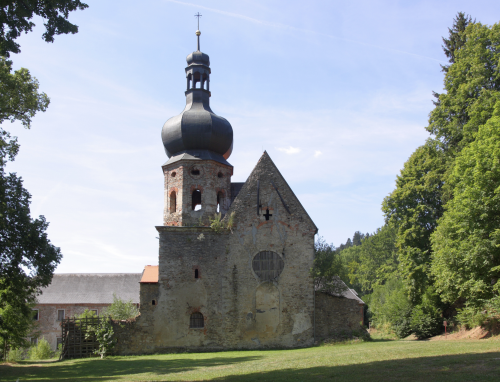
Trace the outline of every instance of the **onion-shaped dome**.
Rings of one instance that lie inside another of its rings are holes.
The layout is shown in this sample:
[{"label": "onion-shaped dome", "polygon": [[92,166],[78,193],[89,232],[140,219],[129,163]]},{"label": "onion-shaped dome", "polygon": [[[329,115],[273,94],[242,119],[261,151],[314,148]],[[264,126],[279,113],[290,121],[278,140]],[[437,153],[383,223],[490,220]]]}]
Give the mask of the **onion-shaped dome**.
[{"label": "onion-shaped dome", "polygon": [[225,163],[231,154],[233,146],[233,131],[230,123],[224,118],[217,115],[211,110],[209,100],[211,95],[209,89],[210,77],[209,56],[198,50],[187,56],[188,67],[186,69],[187,88],[186,94],[186,106],[182,113],[169,119],[164,125],[162,131],[162,140],[166,153],[170,159],[167,163],[171,162],[181,154],[187,154],[191,157],[202,159],[211,159]]},{"label": "onion-shaped dome", "polygon": [[197,51],[192,53],[187,56],[186,60],[189,66],[190,65],[195,64],[208,66],[210,65],[209,56],[206,54],[199,51]]},{"label": "onion-shaped dome", "polygon": [[227,160],[231,154],[233,145],[233,132],[231,124],[224,118],[214,114],[209,105],[209,96],[208,92],[201,89],[191,89],[186,96],[186,106],[184,110],[180,115],[170,118],[164,125],[162,131],[162,139],[165,150],[169,158],[179,153],[194,151],[207,150],[223,156]]}]

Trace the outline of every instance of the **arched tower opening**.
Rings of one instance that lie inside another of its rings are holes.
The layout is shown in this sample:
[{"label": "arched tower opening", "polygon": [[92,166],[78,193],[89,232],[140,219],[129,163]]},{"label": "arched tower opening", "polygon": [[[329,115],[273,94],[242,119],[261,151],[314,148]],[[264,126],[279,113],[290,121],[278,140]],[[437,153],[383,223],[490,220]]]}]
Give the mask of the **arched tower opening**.
[{"label": "arched tower opening", "polygon": [[222,206],[224,196],[222,191],[218,191],[217,196],[217,207],[216,211],[217,213],[221,212],[221,204]]},{"label": "arched tower opening", "polygon": [[176,193],[175,191],[171,191],[170,196],[170,213],[175,213],[177,208],[177,200]]},{"label": "arched tower opening", "polygon": [[192,210],[196,211],[201,210],[202,206],[201,195],[201,191],[197,189],[192,192]]}]

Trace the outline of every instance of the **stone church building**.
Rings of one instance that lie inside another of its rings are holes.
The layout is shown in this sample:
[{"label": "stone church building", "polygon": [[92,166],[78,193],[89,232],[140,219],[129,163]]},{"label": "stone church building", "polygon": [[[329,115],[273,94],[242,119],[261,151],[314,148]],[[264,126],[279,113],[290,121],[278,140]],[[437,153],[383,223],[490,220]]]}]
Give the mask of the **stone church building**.
[{"label": "stone church building", "polygon": [[[197,30],[198,50],[187,56],[186,79],[186,107],[182,113],[169,119],[164,125],[161,133],[164,149],[169,159],[162,166],[164,181],[164,204],[163,225],[156,227],[159,233],[159,251],[158,266],[146,266],[140,282],[140,316],[114,328],[119,342],[115,350],[118,354],[147,353],[179,349],[208,350],[245,348],[298,347],[312,345],[314,341],[337,333],[361,330],[364,304],[351,289],[346,290],[341,297],[316,291],[310,273],[314,258],[314,238],[318,229],[268,154],[264,152],[245,183],[232,183],[233,167],[228,161],[233,148],[233,130],[229,122],[212,111],[210,105],[210,57],[199,49],[200,32]],[[221,222],[212,224],[218,212],[222,218]]]}]

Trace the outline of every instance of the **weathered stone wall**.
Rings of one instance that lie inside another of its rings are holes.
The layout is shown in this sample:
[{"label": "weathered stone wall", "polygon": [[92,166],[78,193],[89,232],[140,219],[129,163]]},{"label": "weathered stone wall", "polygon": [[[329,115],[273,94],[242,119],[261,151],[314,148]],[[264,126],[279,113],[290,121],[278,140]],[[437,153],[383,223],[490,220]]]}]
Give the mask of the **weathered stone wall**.
[{"label": "weathered stone wall", "polygon": [[[225,214],[230,206],[231,197],[230,193],[231,189],[231,177],[233,172],[233,168],[214,161],[182,160],[162,167],[164,174],[164,225],[169,226],[188,226],[199,225],[200,218],[204,223],[208,223],[208,218],[212,218],[217,211],[217,195],[219,192],[223,195],[220,201],[220,213]],[[200,190],[201,194],[202,210],[194,211],[192,207],[192,194],[194,190]],[[175,193],[175,198],[171,195]],[[197,171],[198,175],[193,174]]]},{"label": "weathered stone wall", "polygon": [[40,334],[40,338],[45,338],[49,343],[54,351],[57,347],[57,338],[62,338],[61,323],[58,319],[58,310],[65,310],[65,318],[71,317],[82,314],[87,309],[92,310],[96,309],[99,315],[104,308],[111,304],[39,304],[34,307],[39,311],[39,318],[36,327]]},{"label": "weathered stone wall", "polygon": [[[234,212],[234,226],[220,234],[208,227],[168,226],[157,227],[160,236],[158,289],[141,287],[141,316],[126,325],[127,329],[117,328],[119,343],[117,353],[124,354],[169,351],[181,349],[208,350],[243,348],[264,348],[309,346],[313,344],[314,294],[313,281],[309,273],[313,263],[315,226],[269,157],[264,154],[226,215],[226,220]],[[260,251],[271,251],[284,263],[281,275],[270,281],[260,278],[253,268],[252,260]],[[190,315],[196,312],[202,313],[205,321],[203,329],[190,328]],[[214,177],[213,170],[203,172],[204,176]],[[215,204],[203,203],[203,208],[214,208]],[[153,306],[149,301],[157,297],[157,305]],[[199,183],[210,184],[208,180],[199,179]],[[176,184],[186,190],[186,185]],[[197,269],[199,278],[194,277]],[[211,195],[206,188],[205,195]]]},{"label": "weathered stone wall", "polygon": [[340,297],[335,297],[323,292],[315,292],[315,339],[318,340],[334,337],[350,336],[354,332],[358,334],[365,330],[362,328],[363,314],[363,306],[356,300]]}]

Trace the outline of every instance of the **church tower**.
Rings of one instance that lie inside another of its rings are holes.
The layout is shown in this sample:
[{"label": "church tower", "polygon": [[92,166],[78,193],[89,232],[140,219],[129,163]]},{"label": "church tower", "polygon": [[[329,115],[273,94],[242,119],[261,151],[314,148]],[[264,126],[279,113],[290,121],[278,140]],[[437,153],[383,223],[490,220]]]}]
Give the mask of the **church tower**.
[{"label": "church tower", "polygon": [[[162,128],[162,141],[169,159],[163,166],[165,192],[163,225],[156,226],[159,236],[158,266],[146,266],[141,280],[140,293],[140,316],[126,324],[126,328],[115,327],[118,339],[116,353],[122,354],[153,353],[184,349],[207,350],[301,347],[313,345],[317,332],[320,339],[328,337],[332,331],[347,332],[358,329],[362,311],[359,301],[317,291],[310,270],[314,264],[314,237],[317,232],[316,226],[268,154],[264,152],[244,183],[231,183],[233,168],[227,161],[233,148],[233,131],[229,122],[213,113],[210,107],[210,64],[208,56],[200,51],[198,30],[198,49],[187,57],[186,78],[186,106],[181,114],[168,120]],[[219,229],[209,226],[209,220],[218,212],[226,215]]]},{"label": "church tower", "polygon": [[186,106],[182,113],[169,119],[164,125],[161,134],[164,147],[169,160],[162,166],[164,177],[164,226],[191,226],[205,224],[219,211],[223,216],[230,207],[231,177],[233,173],[233,167],[227,160],[231,154],[233,145],[233,131],[229,121],[213,113],[210,107],[210,63],[208,55],[200,51],[200,38],[201,32],[197,30],[197,50],[187,56],[186,78],[187,86],[185,93],[186,99]]}]

